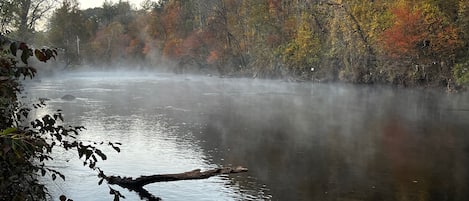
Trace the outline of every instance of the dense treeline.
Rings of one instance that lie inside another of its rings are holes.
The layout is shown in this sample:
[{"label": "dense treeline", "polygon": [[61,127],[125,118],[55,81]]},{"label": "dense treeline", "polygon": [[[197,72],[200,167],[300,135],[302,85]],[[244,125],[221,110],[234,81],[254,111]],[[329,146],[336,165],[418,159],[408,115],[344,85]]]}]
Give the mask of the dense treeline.
[{"label": "dense treeline", "polygon": [[65,49],[66,64],[115,65],[125,62],[141,66],[166,66],[175,72],[215,72],[221,75],[234,75],[302,80],[331,81],[339,80],[358,83],[390,83],[402,85],[428,85],[453,86],[467,84],[469,80],[469,4],[469,0],[332,0],[213,0],[209,1],[187,0],[162,0],[153,2],[148,0],[137,10],[124,0],[114,3],[107,1],[100,7],[81,11],[75,0],[64,0],[53,13],[48,25],[46,41],[52,46]]}]

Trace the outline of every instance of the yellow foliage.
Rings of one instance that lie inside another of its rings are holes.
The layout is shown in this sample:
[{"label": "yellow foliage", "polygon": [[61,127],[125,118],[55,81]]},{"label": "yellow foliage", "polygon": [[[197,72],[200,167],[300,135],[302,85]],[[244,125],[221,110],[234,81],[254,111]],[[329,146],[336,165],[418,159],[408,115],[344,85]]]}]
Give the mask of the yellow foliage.
[{"label": "yellow foliage", "polygon": [[298,28],[297,32],[295,36],[285,47],[283,51],[283,58],[285,63],[294,68],[305,69],[315,64],[318,60],[320,49],[320,42],[318,37],[313,31],[308,22],[310,17],[306,15],[303,15]]}]

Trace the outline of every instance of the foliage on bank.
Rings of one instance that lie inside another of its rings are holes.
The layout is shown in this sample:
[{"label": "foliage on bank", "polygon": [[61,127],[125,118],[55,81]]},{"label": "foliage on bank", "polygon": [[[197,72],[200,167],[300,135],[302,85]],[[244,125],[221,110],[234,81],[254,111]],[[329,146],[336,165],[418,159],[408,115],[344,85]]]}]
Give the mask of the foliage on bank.
[{"label": "foliage on bank", "polygon": [[389,83],[401,85],[465,85],[464,74],[458,69],[469,61],[469,4],[469,0],[377,0],[373,1],[351,0],[296,0],[242,1],[228,0],[202,1],[190,0],[185,1],[175,0],[145,1],[139,10],[127,1],[111,2],[107,1],[100,7],[81,10],[75,0],[65,0],[54,12],[49,22],[47,42],[52,46],[63,48],[69,65],[84,64],[112,66],[126,61],[136,66],[168,66],[173,72],[215,72],[222,75],[235,75],[282,78],[297,80],[335,81],[339,80],[358,83]]}]

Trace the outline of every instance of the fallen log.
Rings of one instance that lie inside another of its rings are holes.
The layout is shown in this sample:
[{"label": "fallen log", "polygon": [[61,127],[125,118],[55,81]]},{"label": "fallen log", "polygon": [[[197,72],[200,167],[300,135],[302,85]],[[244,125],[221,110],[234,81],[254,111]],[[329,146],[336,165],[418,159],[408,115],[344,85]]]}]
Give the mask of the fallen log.
[{"label": "fallen log", "polygon": [[130,190],[135,191],[139,194],[142,199],[151,200],[160,200],[160,198],[154,196],[142,187],[148,184],[159,182],[164,182],[173,181],[184,180],[205,179],[214,176],[225,174],[229,174],[247,172],[248,170],[247,168],[240,166],[234,168],[230,167],[225,167],[212,169],[204,171],[197,169],[190,171],[181,173],[173,174],[158,174],[147,176],[141,176],[137,178],[128,177],[112,176],[106,176],[101,170],[99,176],[108,182],[108,184],[114,184]]}]

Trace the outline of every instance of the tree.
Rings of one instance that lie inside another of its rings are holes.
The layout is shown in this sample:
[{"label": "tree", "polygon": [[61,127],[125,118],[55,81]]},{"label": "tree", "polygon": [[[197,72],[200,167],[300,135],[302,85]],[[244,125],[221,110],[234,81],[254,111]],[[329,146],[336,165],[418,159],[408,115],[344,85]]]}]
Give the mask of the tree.
[{"label": "tree", "polygon": [[411,7],[411,4],[399,4],[394,8],[392,12],[395,17],[394,24],[382,33],[382,45],[393,65],[401,66],[391,71],[394,77],[399,77],[414,83],[422,82],[426,83],[430,82],[441,83],[445,85],[451,82],[451,67],[455,64],[456,52],[462,43],[458,34],[459,32],[453,21],[446,16],[438,7],[432,4],[424,2]]},{"label": "tree", "polygon": [[83,17],[83,13],[79,10],[77,0],[64,0],[61,7],[55,10],[50,20],[49,27],[49,38],[52,46],[60,48],[64,50],[64,57],[66,66],[69,66],[71,64],[80,64],[80,54],[83,54],[84,50],[80,52],[80,46],[84,46],[81,44],[86,44],[90,37],[87,27],[87,20]]},{"label": "tree", "polygon": [[10,0],[5,0],[0,2],[0,20],[1,18],[0,25],[0,33],[4,34],[9,30],[11,29],[11,22],[13,21],[14,17],[14,13],[16,12],[18,1]]},{"label": "tree", "polygon": [[[99,175],[102,179],[101,178],[100,184],[104,179],[110,184],[118,185],[131,191],[135,191],[139,195],[142,200],[155,201],[159,201],[162,199],[155,196],[143,188],[144,186],[152,183],[161,182],[176,181],[185,180],[204,179],[219,175],[226,174],[230,174],[246,172],[249,170],[241,166],[238,166],[233,168],[227,167],[216,168],[204,171],[197,169],[190,171],[181,173],[173,174],[160,174],[145,176],[141,176],[134,179],[130,177],[110,176],[105,175],[103,171],[100,171]],[[120,193],[114,191],[115,195],[115,199],[120,197]]]},{"label": "tree", "polygon": [[[335,0],[325,1],[287,0],[251,1],[219,0],[213,1],[175,0],[153,1],[147,0],[143,10],[133,10],[128,2],[122,1],[115,3],[106,0],[102,7],[81,11],[82,18],[73,17],[75,27],[83,27],[80,38],[86,58],[90,61],[97,61],[104,57],[107,63],[115,58],[124,58],[153,65],[168,61],[177,73],[190,66],[197,66],[192,70],[202,70],[206,67],[217,70],[220,74],[250,74],[255,77],[300,77],[317,80],[340,80],[360,83],[389,82],[397,84],[408,84],[443,83],[450,82],[452,68],[455,63],[465,63],[468,44],[465,39],[469,38],[465,32],[467,22],[467,0],[412,0],[408,1],[398,0],[351,1]],[[13,8],[17,1],[7,1],[3,7]],[[69,36],[69,41],[76,40],[76,36]],[[51,21],[59,21],[64,15]]]},{"label": "tree", "polygon": [[[243,65],[243,71],[252,71],[253,77],[278,77],[282,76],[282,62],[277,52],[277,48],[282,45],[282,42],[286,41],[285,34],[282,29],[282,24],[285,14],[281,8],[273,6],[272,1],[242,1],[235,10],[230,11],[229,29],[233,36],[237,37],[236,43],[237,51],[242,57]],[[229,1],[232,3],[237,1]]]},{"label": "tree", "polygon": [[469,30],[469,2],[466,0],[459,0],[459,8],[457,14],[457,20],[456,20],[459,32],[459,36],[462,42],[460,49],[457,56],[457,62],[452,70],[454,79],[458,85],[468,86],[469,82],[469,33],[463,30]]},{"label": "tree", "polygon": [[354,1],[331,1],[322,4],[320,15],[330,19],[324,21],[326,34],[325,41],[328,41],[325,45],[328,51],[324,56],[323,63],[333,72],[333,76],[337,77],[341,80],[362,83],[369,83],[374,82],[370,75],[376,71],[377,64],[376,59],[377,49],[375,45],[376,37],[376,32],[381,29],[383,25],[386,25],[387,5],[386,1],[371,1],[373,2],[353,0]]},{"label": "tree", "polygon": [[106,64],[115,64],[122,61],[126,56],[126,47],[130,44],[131,38],[125,33],[125,28],[120,22],[114,22],[99,30],[91,42],[91,50],[93,51],[96,62],[102,62]]},{"label": "tree", "polygon": [[310,23],[311,17],[305,14],[304,14],[299,23],[299,26],[295,35],[284,48],[283,52],[281,55],[286,65],[290,67],[292,74],[301,78],[302,79],[311,79],[311,74],[314,69],[319,67],[318,63],[320,54],[321,46],[319,38],[310,27]]},{"label": "tree", "polygon": [[57,0],[19,0],[14,2],[15,6],[10,14],[15,17],[9,22],[11,23],[10,28],[17,27],[17,29],[12,31],[16,34],[13,35],[20,40],[25,41],[31,42],[31,39],[33,39],[33,34],[39,21],[46,17],[49,12],[56,6]]}]

